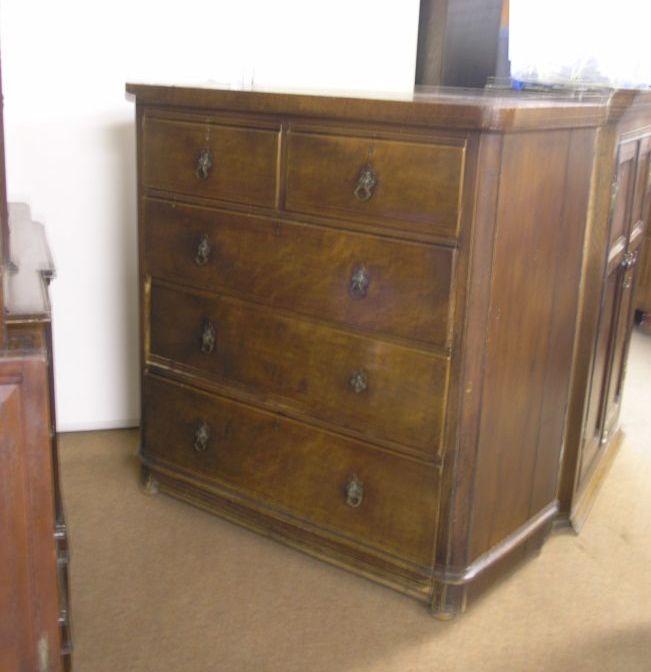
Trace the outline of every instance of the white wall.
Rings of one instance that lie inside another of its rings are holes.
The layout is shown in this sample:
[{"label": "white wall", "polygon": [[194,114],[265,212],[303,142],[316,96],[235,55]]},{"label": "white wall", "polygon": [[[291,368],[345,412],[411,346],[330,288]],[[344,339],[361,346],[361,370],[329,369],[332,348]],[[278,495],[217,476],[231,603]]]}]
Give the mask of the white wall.
[{"label": "white wall", "polygon": [[651,43],[649,39],[649,29],[651,25],[651,2],[647,0],[619,0],[615,3],[610,0],[547,0],[543,2],[527,0],[510,0],[510,57],[514,76],[547,81],[587,78],[593,81],[606,81],[617,86],[636,86],[651,83]]},{"label": "white wall", "polygon": [[293,88],[408,91],[413,87],[419,0],[220,0],[114,0],[102,3],[84,0],[0,0],[0,18],[9,200],[29,202],[34,218],[45,223],[59,274],[52,286],[58,427],[60,431],[136,425],[139,413],[137,376],[138,368],[135,161],[133,106],[124,96],[125,81],[214,82]]}]

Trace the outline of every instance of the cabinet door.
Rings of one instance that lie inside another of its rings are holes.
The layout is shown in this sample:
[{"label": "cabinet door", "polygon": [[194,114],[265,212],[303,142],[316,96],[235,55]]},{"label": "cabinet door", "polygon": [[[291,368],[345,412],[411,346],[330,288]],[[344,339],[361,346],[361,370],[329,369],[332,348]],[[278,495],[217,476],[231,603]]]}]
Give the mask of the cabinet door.
[{"label": "cabinet door", "polygon": [[651,136],[641,142],[640,154],[643,160],[639,161],[638,174],[638,189],[643,195],[639,203],[641,225],[645,230],[644,236],[642,236],[637,264],[640,268],[637,272],[635,308],[651,316],[651,177]]},{"label": "cabinet door", "polygon": [[[581,460],[581,481],[590,469],[602,445],[606,443],[618,408],[618,395],[614,393],[620,386],[622,377],[619,371],[613,371],[615,362],[621,362],[626,352],[627,326],[632,303],[630,287],[623,287],[631,278],[630,270],[624,267],[629,265],[628,245],[631,238],[635,191],[638,141],[630,141],[619,145],[611,205],[609,244],[592,376]],[[612,383],[613,377],[617,379],[617,383]]]},{"label": "cabinet door", "polygon": [[607,440],[617,426],[622,391],[634,318],[634,291],[637,267],[645,232],[645,221],[649,187],[648,180],[651,155],[651,137],[646,137],[638,142],[634,187],[631,199],[631,210],[626,227],[627,240],[626,250],[619,264],[620,283],[618,313],[612,344],[612,358],[609,364],[610,372],[607,394],[605,399],[604,422],[602,433],[602,440]]},{"label": "cabinet door", "polygon": [[35,671],[60,672],[62,665],[60,650],[59,602],[54,513],[48,394],[48,368],[46,359],[38,354],[33,356],[0,357],[0,473],[3,479],[0,494],[0,530],[2,534],[0,551],[0,671]]}]

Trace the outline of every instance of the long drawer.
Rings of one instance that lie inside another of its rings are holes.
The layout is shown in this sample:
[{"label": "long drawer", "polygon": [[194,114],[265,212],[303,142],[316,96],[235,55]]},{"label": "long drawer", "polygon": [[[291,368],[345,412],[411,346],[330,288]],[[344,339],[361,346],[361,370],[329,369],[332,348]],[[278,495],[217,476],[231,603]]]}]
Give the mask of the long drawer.
[{"label": "long drawer", "polygon": [[315,526],[422,566],[429,566],[433,559],[438,486],[437,468],[369,448],[363,443],[309,427],[300,423],[235,402],[147,376],[144,387],[143,457],[224,486],[277,511],[308,522]]},{"label": "long drawer", "polygon": [[142,136],[143,148],[142,178],[145,187],[245,204],[273,207],[276,201],[276,192],[279,130],[222,125],[213,123],[200,124],[145,116]]},{"label": "long drawer", "polygon": [[211,297],[154,283],[151,290],[150,357],[189,367],[199,375],[242,388],[292,410],[362,433],[370,439],[387,440],[406,445],[425,455],[437,454],[444,418],[448,359],[425,352],[349,333],[289,316],[240,300],[221,296]]},{"label": "long drawer", "polygon": [[463,140],[445,142],[393,140],[300,132],[289,132],[287,138],[286,185],[286,209],[295,212],[372,220],[376,224],[444,237],[455,237],[458,232],[464,151]]},{"label": "long drawer", "polygon": [[143,199],[143,265],[145,273],[200,288],[235,292],[273,306],[348,325],[370,332],[393,335],[443,347],[448,344],[451,307],[451,287],[454,252],[448,248],[391,240],[380,237],[184,205],[153,199]]}]

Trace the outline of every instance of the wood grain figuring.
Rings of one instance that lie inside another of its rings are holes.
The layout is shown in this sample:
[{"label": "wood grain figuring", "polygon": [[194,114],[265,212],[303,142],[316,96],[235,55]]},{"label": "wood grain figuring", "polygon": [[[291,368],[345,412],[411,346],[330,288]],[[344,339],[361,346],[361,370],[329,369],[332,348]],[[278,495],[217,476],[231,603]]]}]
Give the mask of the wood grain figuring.
[{"label": "wood grain figuring", "polygon": [[[404,444],[431,458],[438,452],[445,408],[448,360],[404,347],[356,336],[292,318],[227,297],[209,297],[153,284],[151,300],[151,330],[150,361],[167,360],[172,367],[179,364],[194,369],[194,375],[205,376],[250,391],[263,399],[269,397],[282,407],[297,413],[313,416],[360,432],[375,440],[389,440]],[[214,348],[209,352],[202,350],[202,335],[206,328],[208,320],[214,334]],[[353,381],[356,375],[364,389],[355,389]],[[278,344],[284,353],[279,357]]]},{"label": "wood grain figuring", "polygon": [[577,316],[581,278],[581,262],[584,248],[586,212],[589,206],[592,172],[591,167],[596,139],[594,130],[577,130],[572,133],[567,158],[564,208],[560,222],[554,229],[556,249],[555,256],[553,309],[549,323],[549,339],[545,378],[545,390],[542,404],[536,458],[532,476],[533,482],[529,515],[533,516],[555,499],[557,486],[556,480],[559,470],[560,447],[563,442],[569,403],[571,371],[567,369],[567,362],[572,360],[576,333],[576,329],[568,326],[577,324]]},{"label": "wood grain figuring", "polygon": [[[163,120],[145,116],[143,122],[143,137],[145,162],[143,169],[143,181],[146,186],[164,190],[170,190],[233,202],[271,207],[275,206],[277,170],[278,133],[267,130],[218,125],[212,123],[196,124]],[[212,164],[205,179],[197,176],[197,162],[203,150],[210,151]]]},{"label": "wood grain figuring", "polygon": [[[376,218],[390,226],[392,221],[413,229],[446,237],[454,237],[458,234],[459,206],[464,152],[462,147],[357,138],[290,132],[288,136],[286,207],[290,211],[329,214],[333,216]],[[367,166],[371,167],[378,182],[369,200],[360,201],[354,193],[360,173]]]},{"label": "wood grain figuring", "polygon": [[[550,330],[554,309],[554,276],[558,270],[558,237],[562,219],[567,154],[572,136],[567,132],[505,137],[504,142],[491,296],[481,422],[473,514],[472,555],[483,553],[525,522],[530,514],[530,502],[542,412],[546,391],[546,377],[550,343]],[[560,454],[559,442],[550,449]]]},{"label": "wood grain figuring", "polygon": [[4,481],[0,503],[0,520],[4,538],[0,548],[0,558],[3,569],[0,585],[0,601],[2,605],[0,620],[0,668],[8,670],[17,670],[29,667],[36,669],[36,644],[31,622],[33,608],[30,581],[30,567],[27,561],[30,541],[27,526],[21,524],[21,516],[28,507],[28,492],[24,481],[22,456],[18,448],[24,446],[23,428],[20,421],[22,415],[20,381],[18,377],[14,382],[7,380],[0,387],[0,423],[2,430],[0,437],[0,465],[2,473],[15,476]]},{"label": "wood grain figuring", "polygon": [[[445,248],[419,245],[355,233],[345,233],[317,227],[148,199],[143,200],[143,245],[146,250],[145,271],[153,276],[200,288],[228,291],[276,307],[351,326],[366,332],[397,336],[443,348],[447,347],[451,306],[450,298],[454,252]],[[353,272],[362,266],[368,271],[369,285],[365,298],[351,297],[350,285]],[[198,266],[195,261],[198,245],[205,234],[211,249],[206,265]]]},{"label": "wood grain figuring", "polygon": [[[144,456],[173,464],[192,474],[209,479],[265,502],[270,507],[372,546],[422,565],[430,564],[434,548],[437,472],[434,468],[368,449],[363,445],[223,398],[213,397],[149,377],[146,381],[144,402],[148,419],[144,429]],[[363,484],[363,500],[358,508],[346,505],[346,485],[354,474]],[[200,454],[192,447],[196,425],[206,421],[210,427],[210,437],[206,451]]]}]

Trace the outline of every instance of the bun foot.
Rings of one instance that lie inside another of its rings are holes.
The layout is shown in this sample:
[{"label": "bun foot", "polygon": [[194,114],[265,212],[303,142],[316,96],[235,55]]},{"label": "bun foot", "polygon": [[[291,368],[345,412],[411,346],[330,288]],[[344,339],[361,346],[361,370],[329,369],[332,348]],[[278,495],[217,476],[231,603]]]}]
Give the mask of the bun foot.
[{"label": "bun foot", "polygon": [[158,482],[155,478],[151,472],[144,464],[141,468],[140,480],[141,486],[142,491],[146,494],[151,496],[156,495],[159,491],[159,487]]}]

